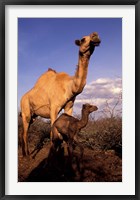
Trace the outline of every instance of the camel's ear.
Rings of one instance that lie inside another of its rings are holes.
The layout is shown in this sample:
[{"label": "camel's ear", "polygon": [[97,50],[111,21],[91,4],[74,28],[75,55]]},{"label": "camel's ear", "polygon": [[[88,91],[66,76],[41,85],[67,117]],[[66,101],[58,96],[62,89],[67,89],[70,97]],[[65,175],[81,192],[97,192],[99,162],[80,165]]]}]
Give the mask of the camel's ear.
[{"label": "camel's ear", "polygon": [[80,46],[81,42],[80,40],[75,40],[75,44],[79,46]]}]

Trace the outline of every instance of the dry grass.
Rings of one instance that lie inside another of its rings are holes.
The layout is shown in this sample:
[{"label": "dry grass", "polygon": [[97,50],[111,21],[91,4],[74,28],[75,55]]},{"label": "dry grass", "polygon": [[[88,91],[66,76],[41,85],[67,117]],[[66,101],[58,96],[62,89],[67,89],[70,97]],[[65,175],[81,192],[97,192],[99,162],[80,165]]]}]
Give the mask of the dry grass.
[{"label": "dry grass", "polygon": [[122,150],[122,122],[121,118],[104,118],[96,121],[89,121],[88,125],[79,133],[79,137],[82,141],[84,146],[94,150],[111,150],[109,149],[115,150],[115,152],[119,154],[121,158]]}]

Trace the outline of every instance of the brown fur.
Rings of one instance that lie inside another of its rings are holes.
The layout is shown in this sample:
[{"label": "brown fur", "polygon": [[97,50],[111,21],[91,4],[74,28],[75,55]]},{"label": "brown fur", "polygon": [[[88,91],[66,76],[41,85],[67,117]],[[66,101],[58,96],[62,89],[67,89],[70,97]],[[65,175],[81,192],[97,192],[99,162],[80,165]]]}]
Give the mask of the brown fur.
[{"label": "brown fur", "polygon": [[88,121],[88,117],[90,113],[97,110],[98,108],[96,106],[88,104],[84,104],[82,108],[82,115],[80,120],[74,117],[64,113],[55,121],[52,127],[53,140],[54,148],[57,148],[57,144],[59,139],[57,133],[59,132],[61,135],[63,140],[67,142],[69,150],[69,153],[72,154],[72,145],[74,141],[77,141],[76,137],[77,133],[79,133],[81,129],[85,127],[87,125]]},{"label": "brown fur", "polygon": [[[33,88],[25,94],[23,96],[21,100],[21,109],[23,124],[23,130],[24,128],[23,137],[23,155],[29,154],[28,147],[27,137],[27,133],[31,119],[33,115],[39,116],[51,119],[51,124],[53,124],[56,119],[59,112],[63,109],[66,113],[71,115],[74,102],[77,95],[81,93],[86,83],[87,72],[88,68],[88,64],[90,57],[93,52],[95,47],[101,42],[97,33],[93,33],[88,36],[84,36],[84,41],[78,40],[76,41],[80,41],[75,43],[79,45],[79,58],[77,70],[74,76],[70,76],[64,72],[58,73],[54,70],[50,69],[42,75],[40,77],[37,81]],[[93,42],[96,41],[96,43]]]}]

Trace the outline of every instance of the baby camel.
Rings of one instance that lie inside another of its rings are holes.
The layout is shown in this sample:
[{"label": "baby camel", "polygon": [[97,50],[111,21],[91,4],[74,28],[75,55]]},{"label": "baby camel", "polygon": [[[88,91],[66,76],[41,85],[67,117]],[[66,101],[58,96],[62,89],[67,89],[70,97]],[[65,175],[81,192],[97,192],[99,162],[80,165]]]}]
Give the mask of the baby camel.
[{"label": "baby camel", "polygon": [[76,118],[65,113],[64,113],[61,115],[59,117],[54,123],[52,127],[52,132],[53,136],[52,140],[54,145],[55,150],[57,147],[59,141],[60,143],[60,138],[58,138],[58,132],[60,133],[64,141],[67,143],[68,147],[69,156],[73,155],[72,154],[73,148],[72,149],[73,143],[73,142],[77,142],[75,136],[76,138],[77,133],[83,128],[87,125],[88,121],[89,114],[98,109],[95,105],[85,104],[84,103],[82,109],[81,113],[82,115],[80,120]]}]

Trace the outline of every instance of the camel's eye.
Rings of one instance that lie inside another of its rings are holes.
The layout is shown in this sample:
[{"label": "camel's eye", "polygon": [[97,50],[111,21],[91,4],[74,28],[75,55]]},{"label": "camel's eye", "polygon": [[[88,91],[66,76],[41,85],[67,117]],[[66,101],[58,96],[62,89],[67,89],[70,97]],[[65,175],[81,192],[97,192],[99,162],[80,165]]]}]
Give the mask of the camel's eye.
[{"label": "camel's eye", "polygon": [[85,40],[85,38],[82,38],[81,41],[82,44]]},{"label": "camel's eye", "polygon": [[86,108],[86,104],[83,104],[83,108]]}]

